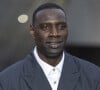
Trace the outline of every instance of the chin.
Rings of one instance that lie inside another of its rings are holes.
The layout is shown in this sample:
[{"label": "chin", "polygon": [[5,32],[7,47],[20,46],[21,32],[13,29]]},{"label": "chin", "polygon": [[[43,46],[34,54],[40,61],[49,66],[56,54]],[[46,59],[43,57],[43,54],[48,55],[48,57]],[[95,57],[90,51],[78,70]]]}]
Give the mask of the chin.
[{"label": "chin", "polygon": [[49,50],[46,54],[46,56],[50,58],[54,58],[58,57],[62,54],[63,50]]},{"label": "chin", "polygon": [[51,58],[56,58],[60,56],[60,54],[47,54],[46,57]]}]

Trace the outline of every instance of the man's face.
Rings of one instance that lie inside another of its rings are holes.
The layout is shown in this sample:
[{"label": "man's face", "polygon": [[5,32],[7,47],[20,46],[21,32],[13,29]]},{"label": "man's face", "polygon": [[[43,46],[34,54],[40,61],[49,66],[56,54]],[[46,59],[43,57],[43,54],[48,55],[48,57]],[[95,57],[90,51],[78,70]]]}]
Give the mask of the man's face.
[{"label": "man's face", "polygon": [[68,33],[67,29],[67,25],[65,15],[63,11],[59,9],[45,9],[40,11],[39,11],[36,16],[35,27],[34,33],[35,37],[35,40],[38,51],[39,52],[43,55],[49,57],[56,57],[60,55],[61,54],[62,54],[63,49],[66,43]]}]

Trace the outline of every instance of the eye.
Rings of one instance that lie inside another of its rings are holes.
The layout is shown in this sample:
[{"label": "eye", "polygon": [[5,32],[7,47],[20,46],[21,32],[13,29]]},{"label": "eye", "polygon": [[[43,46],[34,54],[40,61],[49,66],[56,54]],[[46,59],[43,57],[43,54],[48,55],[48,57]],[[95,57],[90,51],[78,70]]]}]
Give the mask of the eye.
[{"label": "eye", "polygon": [[61,23],[57,25],[57,29],[60,30],[65,30],[67,26],[65,23]]},{"label": "eye", "polygon": [[39,26],[41,30],[45,31],[50,30],[50,25],[48,24],[40,24]]}]

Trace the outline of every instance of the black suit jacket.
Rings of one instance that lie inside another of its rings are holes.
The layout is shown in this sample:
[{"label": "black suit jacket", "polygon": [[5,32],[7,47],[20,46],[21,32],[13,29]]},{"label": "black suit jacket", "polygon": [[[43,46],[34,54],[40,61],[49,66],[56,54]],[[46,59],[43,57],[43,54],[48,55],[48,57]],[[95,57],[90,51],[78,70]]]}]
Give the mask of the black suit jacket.
[{"label": "black suit jacket", "polygon": [[[1,72],[0,77],[0,90],[52,90],[49,83],[44,74],[41,68],[37,62],[32,54],[29,54],[25,59],[20,61],[17,63],[13,65]],[[61,77],[59,82],[58,89],[56,90],[100,90],[100,68],[86,61],[73,56],[66,53],[65,58],[64,64]]]}]

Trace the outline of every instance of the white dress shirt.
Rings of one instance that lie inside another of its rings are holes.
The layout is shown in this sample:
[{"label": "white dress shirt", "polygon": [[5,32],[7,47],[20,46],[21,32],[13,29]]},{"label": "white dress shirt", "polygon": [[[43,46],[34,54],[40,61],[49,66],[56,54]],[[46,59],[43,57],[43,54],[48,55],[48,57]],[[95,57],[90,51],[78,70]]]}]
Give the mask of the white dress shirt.
[{"label": "white dress shirt", "polygon": [[37,48],[35,46],[33,53],[36,59],[43,71],[46,77],[49,82],[50,86],[51,86],[52,90],[57,90],[60,78],[63,66],[64,60],[64,56],[65,58],[64,51],[63,54],[61,61],[60,60],[59,64],[54,67],[55,66],[50,65],[42,60],[40,58],[37,52]]}]

